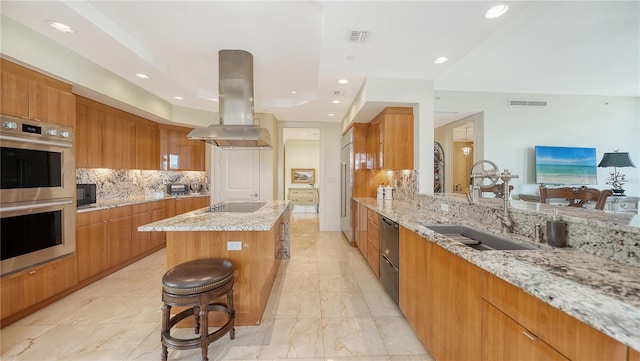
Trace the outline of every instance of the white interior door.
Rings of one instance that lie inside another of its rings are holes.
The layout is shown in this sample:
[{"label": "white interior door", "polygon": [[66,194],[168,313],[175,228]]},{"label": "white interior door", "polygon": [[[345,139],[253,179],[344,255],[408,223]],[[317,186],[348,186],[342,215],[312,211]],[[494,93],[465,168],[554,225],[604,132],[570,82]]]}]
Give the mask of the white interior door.
[{"label": "white interior door", "polygon": [[255,200],[262,199],[260,189],[260,151],[244,149],[226,150],[218,148],[214,148],[214,173],[213,171],[214,185],[213,190],[214,202],[245,200]]}]

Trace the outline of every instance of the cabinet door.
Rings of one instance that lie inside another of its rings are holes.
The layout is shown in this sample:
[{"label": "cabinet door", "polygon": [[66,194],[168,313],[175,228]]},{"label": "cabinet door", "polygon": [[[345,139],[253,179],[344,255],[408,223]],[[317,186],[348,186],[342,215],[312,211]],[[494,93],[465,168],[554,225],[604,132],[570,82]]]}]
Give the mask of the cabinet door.
[{"label": "cabinet door", "polygon": [[135,123],[114,113],[106,113],[102,129],[103,133],[102,149],[103,165],[104,168],[118,169],[135,169],[136,165],[135,140]]},{"label": "cabinet door", "polygon": [[[166,213],[166,209],[167,207],[166,202],[170,201],[159,201],[152,203],[150,211],[150,217],[149,222],[155,222],[167,218]],[[153,248],[163,245],[165,245],[166,240],[166,236],[165,232],[150,232],[150,247]]]},{"label": "cabinet door", "polygon": [[527,330],[510,318],[487,302],[483,300],[482,360],[493,360],[497,361],[502,360],[508,361],[515,360],[568,360],[568,359]]},{"label": "cabinet door", "polygon": [[366,151],[366,168],[370,170],[381,170],[381,158],[380,135],[380,125],[379,120],[376,119],[370,123],[367,129],[366,144],[367,153]]},{"label": "cabinet door", "polygon": [[141,232],[137,230],[138,226],[144,225],[150,223],[150,218],[149,203],[144,203],[132,206],[131,226],[131,257],[134,257],[150,249],[150,242],[151,232]]},{"label": "cabinet door", "polygon": [[135,124],[136,136],[136,169],[159,170],[159,161],[160,157],[159,142],[159,133],[157,124],[150,122],[144,122],[140,121]]},{"label": "cabinet door", "polygon": [[382,160],[381,158],[382,169],[413,169],[414,145],[413,116],[413,112],[411,108],[398,108],[397,111],[389,112],[385,116],[381,131],[381,138],[383,143]]},{"label": "cabinet door", "polygon": [[476,266],[432,242],[427,242],[429,253],[427,281],[423,286],[429,291],[429,296],[424,299],[427,315],[424,320],[427,326],[425,345],[436,360],[468,360],[477,359],[481,352],[481,316],[482,310],[481,297],[482,271]]},{"label": "cabinet door", "polygon": [[630,347],[628,347],[628,361],[640,361],[640,351],[635,350]]},{"label": "cabinet door", "polygon": [[484,299],[512,319],[539,337],[552,347],[573,360],[625,360],[627,347],[601,332],[554,307],[528,294],[522,290],[491,274],[485,272]]},{"label": "cabinet door", "polygon": [[400,225],[399,244],[400,266],[399,271],[399,307],[423,343],[426,344],[427,334],[427,317],[425,300],[432,296],[432,293],[427,291],[427,266],[429,262],[429,252],[428,241],[417,234]]},{"label": "cabinet door", "polygon": [[11,116],[22,118],[28,118],[29,114],[29,78],[16,71],[18,66],[1,58],[0,77],[0,113]]},{"label": "cabinet door", "polygon": [[56,88],[40,82],[32,81],[30,87],[30,99],[29,106],[31,118],[43,121],[71,127],[75,127],[75,98],[73,94]]},{"label": "cabinet door", "polygon": [[368,262],[374,273],[379,279],[380,276],[380,253],[379,249],[380,245],[379,236],[379,220],[378,213],[372,210],[368,209],[367,212],[367,235],[368,245],[367,258]]},{"label": "cabinet door", "polygon": [[354,217],[356,227],[356,231],[354,232],[356,239],[356,244],[364,258],[364,259],[368,261],[368,232],[367,228],[368,216],[368,209],[363,204],[355,203],[358,206],[352,208],[357,211]]},{"label": "cabinet door", "polygon": [[103,167],[102,152],[102,142],[103,136],[102,127],[105,117],[105,113],[86,104],[83,99],[79,97],[76,109],[76,150],[75,155],[77,168],[99,168]]},{"label": "cabinet door", "polygon": [[108,211],[97,211],[79,214],[77,218],[76,239],[76,249],[78,268],[78,276],[79,282],[105,270],[109,267],[108,256],[107,223]]},{"label": "cabinet door", "polygon": [[28,274],[24,271],[23,273],[15,274],[4,277],[0,280],[1,318],[3,319],[26,308],[27,306],[25,295],[25,285]]},{"label": "cabinet door", "polygon": [[130,207],[119,207],[114,209],[107,226],[108,238],[108,250],[109,266],[112,267],[128,260],[132,256],[131,245],[131,230],[132,226],[131,211]]}]

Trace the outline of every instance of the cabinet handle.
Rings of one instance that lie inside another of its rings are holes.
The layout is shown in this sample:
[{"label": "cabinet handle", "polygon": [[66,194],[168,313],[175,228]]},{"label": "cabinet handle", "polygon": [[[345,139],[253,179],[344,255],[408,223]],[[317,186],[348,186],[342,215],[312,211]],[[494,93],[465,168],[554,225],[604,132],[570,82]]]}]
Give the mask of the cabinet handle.
[{"label": "cabinet handle", "polygon": [[536,336],[525,330],[524,330],[521,332],[531,340],[533,341],[537,341],[539,339]]},{"label": "cabinet handle", "polygon": [[36,274],[36,272],[34,269],[33,271],[31,271],[27,274],[32,275]]}]

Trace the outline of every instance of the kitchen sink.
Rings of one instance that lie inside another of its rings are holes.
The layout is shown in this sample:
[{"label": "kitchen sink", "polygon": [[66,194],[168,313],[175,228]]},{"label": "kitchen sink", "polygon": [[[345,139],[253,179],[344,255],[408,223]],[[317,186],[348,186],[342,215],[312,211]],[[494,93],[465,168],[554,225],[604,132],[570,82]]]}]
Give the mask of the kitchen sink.
[{"label": "kitchen sink", "polygon": [[536,248],[518,243],[509,239],[489,233],[478,230],[462,224],[421,224],[435,232],[462,243],[472,248],[483,251],[486,250],[535,250]]}]

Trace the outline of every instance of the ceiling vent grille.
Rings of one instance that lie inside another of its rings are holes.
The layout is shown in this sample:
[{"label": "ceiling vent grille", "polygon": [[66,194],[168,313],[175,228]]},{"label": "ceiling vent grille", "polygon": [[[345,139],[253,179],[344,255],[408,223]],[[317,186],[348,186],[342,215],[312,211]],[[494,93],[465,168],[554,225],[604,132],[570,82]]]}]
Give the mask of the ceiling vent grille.
[{"label": "ceiling vent grille", "polygon": [[334,90],[332,94],[334,96],[343,96],[345,95],[345,91],[338,90]]},{"label": "ceiling vent grille", "polygon": [[363,43],[367,41],[369,34],[369,32],[365,31],[361,31],[353,30],[348,33],[348,41],[350,42],[354,42]]},{"label": "ceiling vent grille", "polygon": [[543,101],[537,100],[513,100],[509,99],[508,101],[508,105],[511,106],[518,106],[539,107],[544,107],[548,106],[547,101],[541,100]]}]

